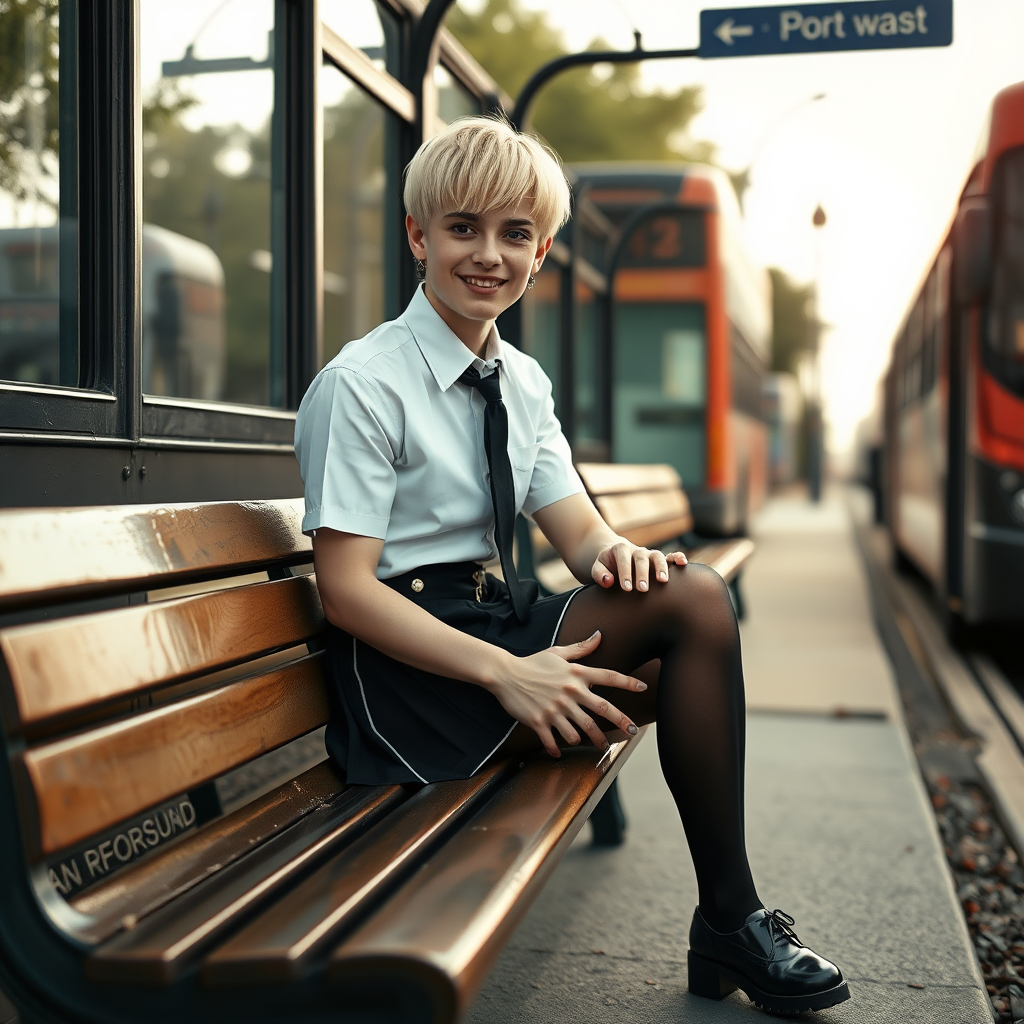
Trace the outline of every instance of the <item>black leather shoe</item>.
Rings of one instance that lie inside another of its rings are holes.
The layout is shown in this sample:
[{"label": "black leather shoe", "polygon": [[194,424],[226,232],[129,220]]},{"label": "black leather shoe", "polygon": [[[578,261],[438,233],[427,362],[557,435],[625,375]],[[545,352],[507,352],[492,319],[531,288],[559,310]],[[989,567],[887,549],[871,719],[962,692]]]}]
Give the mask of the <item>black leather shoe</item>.
[{"label": "black leather shoe", "polygon": [[741,929],[725,934],[713,930],[704,920],[698,907],[695,911],[689,934],[688,971],[689,990],[695,995],[719,1000],[739,987],[756,1006],[773,1013],[797,1013],[830,1007],[849,998],[849,988],[839,968],[802,944],[793,930],[794,919],[780,910],[759,910],[750,915]]}]

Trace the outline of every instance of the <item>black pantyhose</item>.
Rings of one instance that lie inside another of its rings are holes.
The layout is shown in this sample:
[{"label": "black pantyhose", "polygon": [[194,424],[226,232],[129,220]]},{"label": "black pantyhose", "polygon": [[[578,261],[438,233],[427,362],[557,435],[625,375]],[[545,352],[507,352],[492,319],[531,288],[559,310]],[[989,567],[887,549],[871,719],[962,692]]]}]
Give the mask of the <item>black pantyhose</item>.
[{"label": "black pantyhose", "polygon": [[[558,646],[578,642],[600,628],[603,640],[595,653],[582,662],[636,675],[638,669],[650,688],[644,693],[594,688],[640,725],[656,720],[658,747],[662,769],[682,820],[697,877],[702,916],[719,932],[740,928],[748,915],[762,906],[754,886],[745,850],[744,807],[745,706],[738,627],[726,587],[717,572],[693,563],[681,569],[670,564],[668,583],[653,583],[648,594],[590,587],[577,595],[567,609],[557,641]],[[660,672],[646,664],[660,658]],[[522,733],[509,739],[523,743],[528,738]],[[601,728],[612,728],[599,718]]]}]

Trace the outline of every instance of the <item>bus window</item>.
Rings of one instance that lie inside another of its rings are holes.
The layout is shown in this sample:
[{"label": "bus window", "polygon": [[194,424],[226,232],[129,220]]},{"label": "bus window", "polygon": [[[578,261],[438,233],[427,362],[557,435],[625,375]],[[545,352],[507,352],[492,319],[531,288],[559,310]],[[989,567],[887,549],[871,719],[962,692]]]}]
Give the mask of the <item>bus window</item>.
[{"label": "bus window", "polygon": [[[281,373],[271,374],[271,121],[274,93],[272,62],[273,0],[196,0],[186,5],[167,0],[140,0],[140,53],[142,96],[143,229],[142,306],[143,388],[148,394],[184,398],[215,399],[257,405],[280,405],[283,401]],[[246,58],[249,67],[236,70]]]},{"label": "bus window", "polygon": [[395,132],[393,116],[330,63],[324,61],[320,81],[323,116],[323,257],[324,363],[332,359],[346,342],[360,338],[387,318],[385,294],[385,249],[389,237],[386,230],[387,166],[385,155],[388,137]]},{"label": "bus window", "polygon": [[536,359],[552,382],[557,414],[559,414],[558,401],[560,393],[560,313],[561,267],[550,257],[536,277],[535,288],[526,291],[520,302],[522,306],[522,342],[524,351]]},{"label": "bus window", "polygon": [[672,464],[679,472],[686,487],[699,488],[705,483],[706,330],[703,303],[640,303],[618,302],[615,310],[613,454],[617,462],[662,462]]},{"label": "bus window", "polygon": [[[4,72],[0,79],[0,131],[4,156],[0,178],[0,380],[44,384],[77,385],[76,248],[73,216],[60,207],[60,181],[69,159],[74,172],[74,139],[66,138],[63,165],[58,127],[59,102],[75,101],[73,88],[62,95],[59,86],[60,19],[62,10],[73,28],[73,13],[66,4],[29,0],[0,6],[0,38],[8,40],[13,49],[4,55]],[[64,287],[70,300],[61,325],[60,282],[66,274],[71,279]],[[62,360],[61,329],[63,325],[66,341]]]},{"label": "bus window", "polygon": [[599,369],[601,345],[598,300],[594,290],[581,280],[577,280],[576,291],[575,347],[574,358],[575,378],[575,435],[572,440],[577,461],[604,461],[608,456],[601,404],[599,400]]},{"label": "bus window", "polygon": [[1024,398],[1024,149],[1015,149],[1000,159],[994,178],[995,220],[996,226],[996,253],[984,351],[986,368],[1005,388]]}]

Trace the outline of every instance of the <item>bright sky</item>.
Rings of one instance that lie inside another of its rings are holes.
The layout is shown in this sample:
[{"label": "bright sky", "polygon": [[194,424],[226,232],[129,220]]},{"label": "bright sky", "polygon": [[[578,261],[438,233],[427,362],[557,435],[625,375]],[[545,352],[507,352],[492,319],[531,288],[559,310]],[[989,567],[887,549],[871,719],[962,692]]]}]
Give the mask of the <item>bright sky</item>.
[{"label": "bright sky", "polygon": [[[1004,86],[1024,79],[1024,0],[954,0],[954,42],[951,48],[701,61],[652,62],[644,65],[644,78],[654,86],[703,85],[706,109],[693,124],[693,134],[717,143],[720,161],[729,168],[744,168],[759,149],[746,202],[750,242],[756,256],[804,281],[813,278],[820,259],[822,317],[834,326],[825,346],[822,369],[832,452],[841,455],[850,445],[856,425],[872,404],[875,382],[887,363],[890,343],[916,286],[950,221],[993,95]],[[632,48],[632,29],[640,29],[649,48],[696,47],[701,5],[697,0],[522,0],[529,8],[544,8],[575,50],[599,33],[614,47]],[[810,218],[819,201],[829,220],[816,239]],[[820,92],[827,95],[821,102],[806,102]]]}]

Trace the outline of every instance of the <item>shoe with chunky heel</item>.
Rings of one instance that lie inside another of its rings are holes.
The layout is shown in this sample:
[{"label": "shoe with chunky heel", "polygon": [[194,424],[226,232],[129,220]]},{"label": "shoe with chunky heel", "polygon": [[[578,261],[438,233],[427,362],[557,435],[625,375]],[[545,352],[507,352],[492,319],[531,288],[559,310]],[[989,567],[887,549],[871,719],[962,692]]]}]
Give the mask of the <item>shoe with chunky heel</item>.
[{"label": "shoe with chunky heel", "polygon": [[738,988],[758,1007],[772,1013],[792,1014],[824,1009],[849,999],[849,989],[840,969],[801,943],[793,930],[794,919],[781,911],[758,910],[748,917],[742,928],[730,933],[718,933],[706,923],[697,907],[691,925],[688,958],[689,989],[695,995],[712,999],[722,999]]}]

